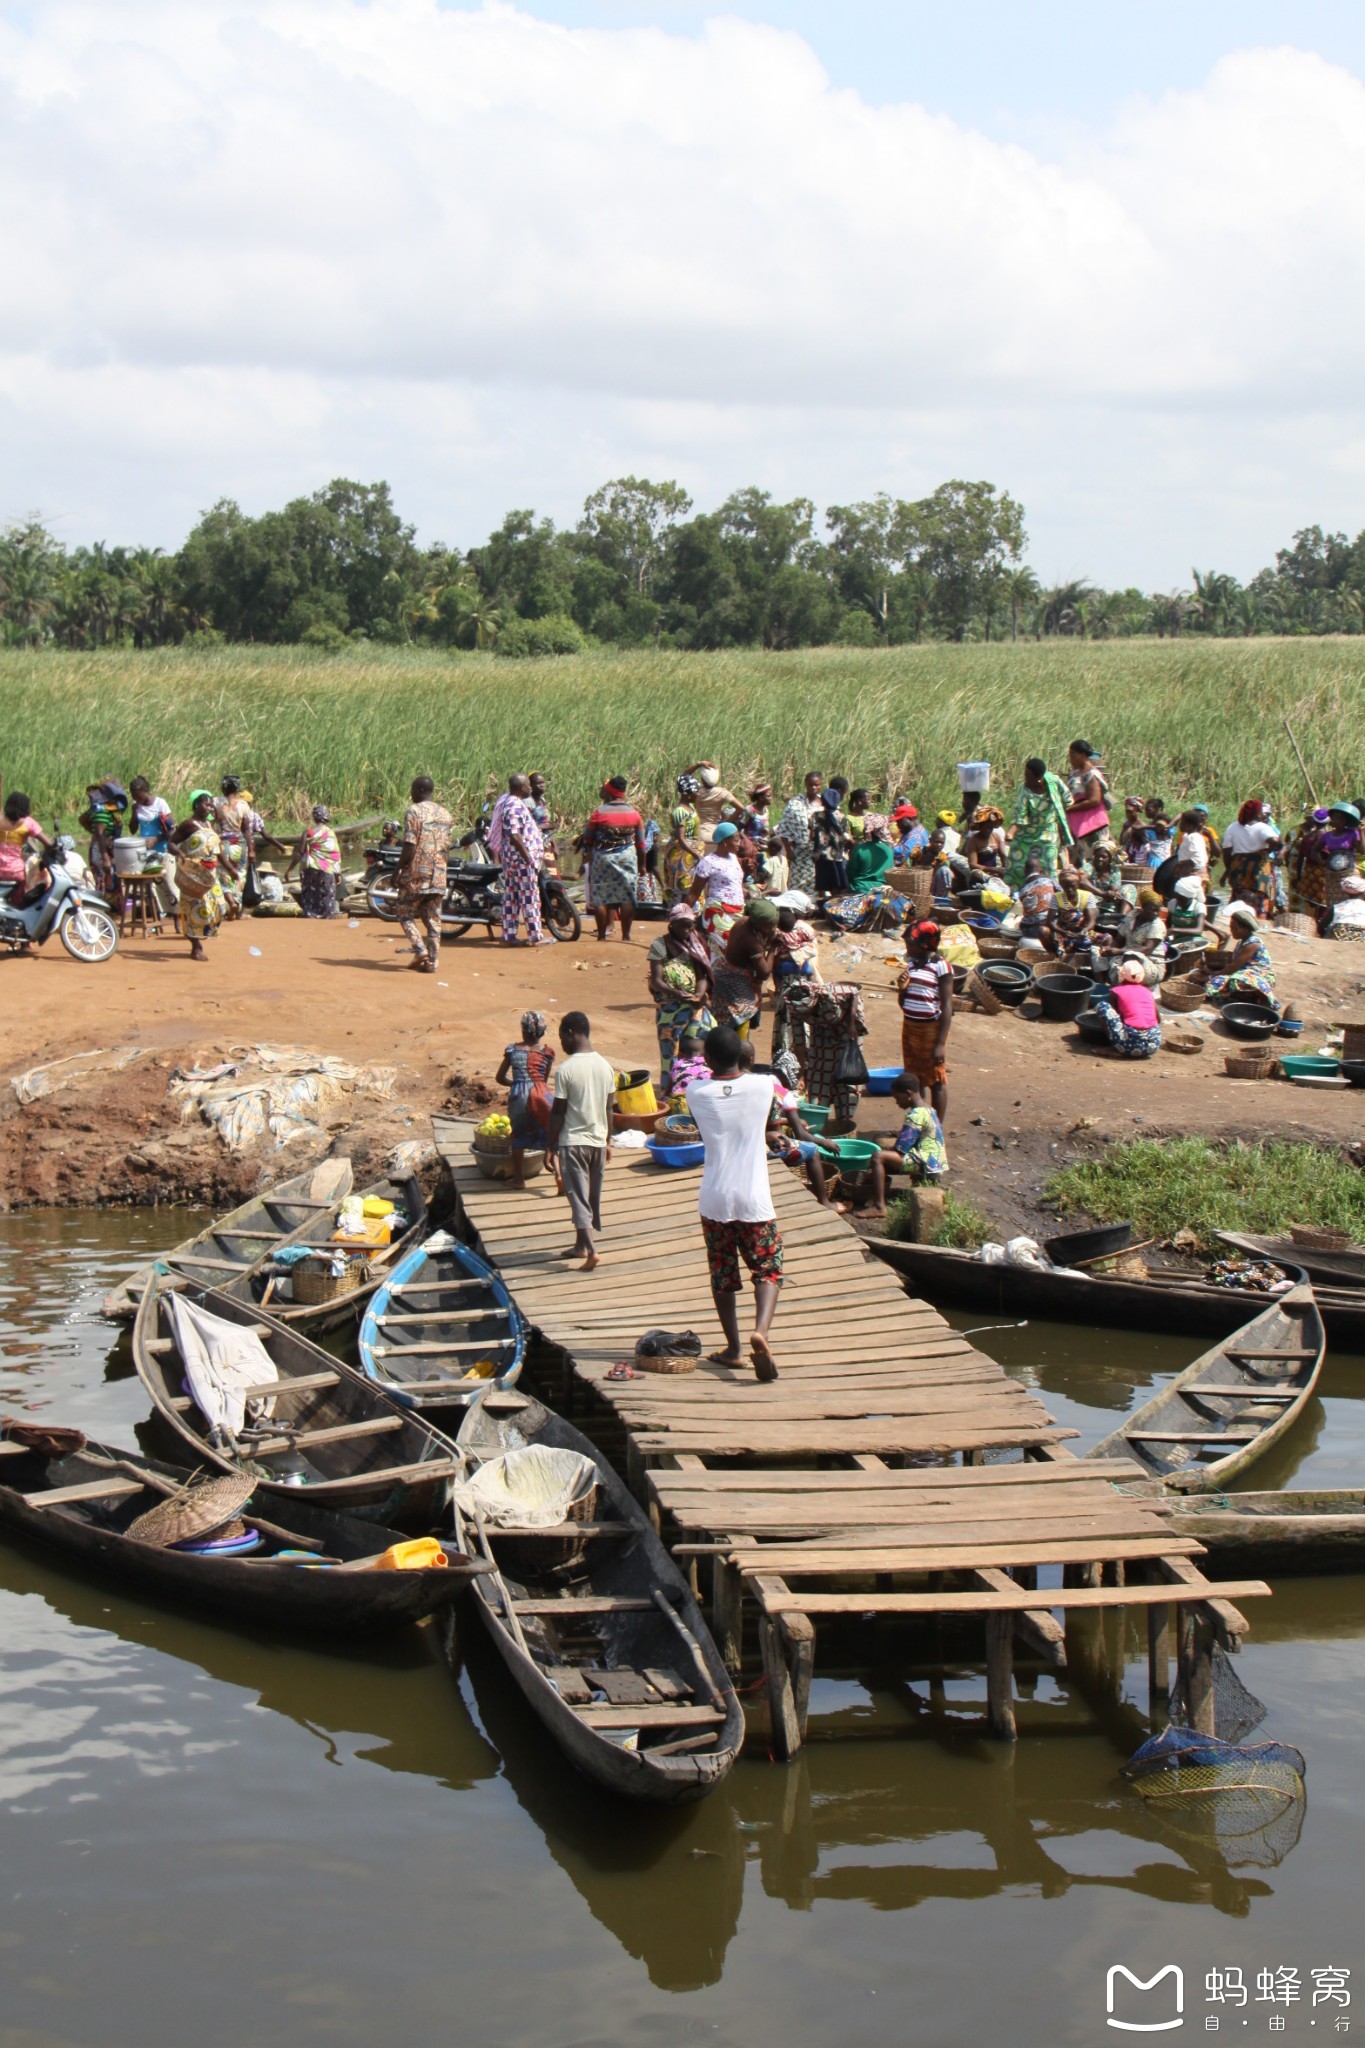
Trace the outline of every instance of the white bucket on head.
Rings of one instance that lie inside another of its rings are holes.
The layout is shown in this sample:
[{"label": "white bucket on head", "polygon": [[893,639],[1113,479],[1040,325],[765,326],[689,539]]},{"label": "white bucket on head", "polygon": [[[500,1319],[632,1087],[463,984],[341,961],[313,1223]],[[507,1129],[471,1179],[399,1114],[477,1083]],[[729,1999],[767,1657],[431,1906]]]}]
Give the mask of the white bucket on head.
[{"label": "white bucket on head", "polygon": [[988,792],[990,785],[990,763],[986,761],[965,761],[957,763],[957,772],[960,791],[965,794],[970,792],[983,793]]},{"label": "white bucket on head", "polygon": [[114,871],[121,876],[132,876],[140,874],[148,857],[149,841],[137,836],[115,838],[113,845]]}]

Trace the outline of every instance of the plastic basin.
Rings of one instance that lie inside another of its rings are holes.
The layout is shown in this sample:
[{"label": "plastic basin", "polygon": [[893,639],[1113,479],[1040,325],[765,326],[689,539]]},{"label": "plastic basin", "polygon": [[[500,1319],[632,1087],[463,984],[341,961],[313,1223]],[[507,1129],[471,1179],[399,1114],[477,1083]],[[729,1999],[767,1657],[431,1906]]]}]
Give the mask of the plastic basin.
[{"label": "plastic basin", "polygon": [[1285,1076],[1291,1079],[1314,1077],[1335,1077],[1343,1071],[1342,1062],[1331,1056],[1304,1054],[1285,1054],[1280,1056],[1280,1067]]},{"label": "plastic basin", "polygon": [[857,1138],[845,1137],[822,1141],[821,1151],[835,1154],[842,1165],[858,1168],[866,1168],[876,1156],[880,1148],[876,1142]]},{"label": "plastic basin", "polygon": [[1265,1004],[1234,1002],[1223,1006],[1221,1014],[1228,1029],[1235,1037],[1246,1040],[1268,1039],[1275,1031],[1279,1022],[1278,1010]]},{"label": "plastic basin", "polygon": [[799,1099],[798,1108],[801,1119],[811,1133],[815,1135],[822,1133],[833,1112],[833,1106],[829,1104],[813,1104]]},{"label": "plastic basin", "polygon": [[647,1141],[647,1148],[656,1162],[665,1167],[679,1169],[699,1166],[704,1162],[705,1148],[702,1142],[668,1144],[656,1137]]},{"label": "plastic basin", "polygon": [[1034,988],[1033,970],[1012,962],[985,962],[978,970],[982,979],[1003,1004],[1009,1007],[1016,1007],[1024,1001]]},{"label": "plastic basin", "polygon": [[1093,1044],[1104,1045],[1109,1043],[1109,1036],[1104,1017],[1095,1009],[1087,1007],[1079,1012],[1074,1020],[1078,1031],[1083,1038]]},{"label": "plastic basin", "polygon": [[1094,985],[1089,978],[1072,974],[1059,973],[1036,978],[1034,988],[1041,1001],[1044,1017],[1052,1021],[1073,1021],[1090,1000]]},{"label": "plastic basin", "polygon": [[864,1091],[868,1096],[889,1097],[897,1079],[903,1070],[898,1066],[872,1068],[870,1072],[870,1077]]}]

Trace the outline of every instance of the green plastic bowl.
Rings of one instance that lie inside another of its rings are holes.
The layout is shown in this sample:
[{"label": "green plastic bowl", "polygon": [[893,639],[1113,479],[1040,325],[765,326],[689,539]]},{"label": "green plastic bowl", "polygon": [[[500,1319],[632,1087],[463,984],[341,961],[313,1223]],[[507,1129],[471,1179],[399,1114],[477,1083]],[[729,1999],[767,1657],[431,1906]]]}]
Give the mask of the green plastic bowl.
[{"label": "green plastic bowl", "polygon": [[852,1137],[842,1137],[822,1141],[822,1150],[834,1153],[843,1165],[861,1168],[867,1167],[876,1156],[880,1148],[876,1142]]},{"label": "green plastic bowl", "polygon": [[1321,1055],[1288,1055],[1279,1055],[1279,1061],[1283,1074],[1290,1079],[1309,1077],[1332,1076],[1340,1075],[1341,1063],[1337,1058]]},{"label": "green plastic bowl", "polygon": [[832,1105],[827,1104],[817,1105],[799,1099],[798,1108],[802,1121],[814,1136],[822,1133],[833,1112]]}]

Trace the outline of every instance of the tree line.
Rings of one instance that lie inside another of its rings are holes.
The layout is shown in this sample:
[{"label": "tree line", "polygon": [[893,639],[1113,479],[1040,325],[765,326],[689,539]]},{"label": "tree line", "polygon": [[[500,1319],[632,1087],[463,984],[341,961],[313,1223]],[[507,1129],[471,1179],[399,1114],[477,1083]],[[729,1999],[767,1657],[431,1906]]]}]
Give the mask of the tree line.
[{"label": "tree line", "polygon": [[334,650],[351,641],[488,650],[512,656],[576,652],[594,644],[701,649],[835,645],[869,648],[908,642],[1073,637],[1359,633],[1365,628],[1365,539],[1308,527],[1247,585],[1220,571],[1193,571],[1191,587],[1164,593],[1104,589],[1081,578],[1045,588],[1027,562],[1023,506],[988,482],[952,480],[920,500],[877,497],[827,508],[822,524],[810,499],[781,502],[753,486],[735,492],[715,511],[699,513],[678,483],[621,477],[593,492],[572,528],[517,509],[478,547],[421,546],[394,507],[388,484],[344,480],[255,517],[225,498],[204,514],[178,551],[98,544],[67,549],[35,518],[0,532],[0,646],[81,649],[229,643],[296,644]]}]

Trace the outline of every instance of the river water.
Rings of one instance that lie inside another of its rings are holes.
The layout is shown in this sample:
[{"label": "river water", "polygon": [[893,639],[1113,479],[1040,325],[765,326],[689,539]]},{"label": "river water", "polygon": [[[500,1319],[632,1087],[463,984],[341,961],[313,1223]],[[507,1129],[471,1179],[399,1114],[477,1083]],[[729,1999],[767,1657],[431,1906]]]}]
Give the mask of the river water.
[{"label": "river water", "polygon": [[[979,1738],[982,1676],[955,1665],[941,1684],[925,1673],[922,1647],[887,1648],[878,1670],[816,1680],[809,1748],[791,1768],[771,1764],[758,1734],[726,1786],[701,1806],[667,1815],[622,1811],[570,1777],[473,1627],[454,1668],[433,1629],[357,1655],[319,1651],[149,1608],[0,1545],[0,1810],[5,1848],[0,1916],[0,2048],[282,2047],[286,2044],[594,2044],[970,2048],[1106,2041],[1106,1972],[1118,1963],[1145,1980],[1169,1963],[1184,1971],[1183,2039],[1207,2034],[1319,2044],[1351,2018],[1312,1972],[1358,1966],[1365,1615],[1358,1579],[1286,1581],[1253,1609],[1254,1630],[1236,1669],[1269,1711],[1258,1735],[1295,1743],[1308,1757],[1306,1811],[1225,1853],[1154,1818],[1117,1773],[1138,1735],[1121,1717],[1096,1715],[1065,1678],[1041,1674],[1020,1706],[1021,1741],[1011,1750]],[[0,1402],[130,1446],[145,1409],[126,1346],[96,1314],[101,1293],[136,1258],[187,1234],[185,1212],[32,1214],[0,1220]],[[1199,1346],[1037,1324],[978,1339],[1093,1442]],[[1255,1484],[1358,1484],[1365,1444],[1365,1360],[1337,1359],[1294,1441]],[[1129,2016],[1170,2018],[1171,1978],[1138,1995]],[[1248,2003],[1212,2002],[1208,1978],[1240,1969]],[[1124,1646],[1126,1694],[1144,1699],[1145,1673],[1135,1632]]]}]

